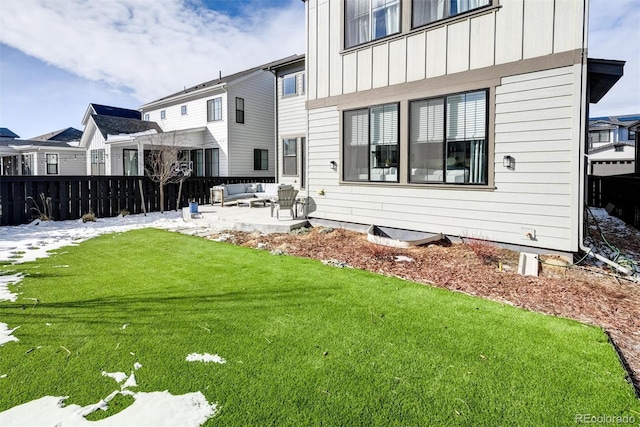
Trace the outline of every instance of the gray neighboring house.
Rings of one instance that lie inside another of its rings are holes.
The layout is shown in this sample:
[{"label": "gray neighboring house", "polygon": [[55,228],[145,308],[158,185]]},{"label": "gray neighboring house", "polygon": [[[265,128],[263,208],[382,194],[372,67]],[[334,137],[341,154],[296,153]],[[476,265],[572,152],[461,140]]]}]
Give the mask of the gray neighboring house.
[{"label": "gray neighboring house", "polygon": [[588,174],[593,175],[604,176],[634,173],[636,166],[636,133],[634,127],[640,119],[640,114],[613,116],[590,118],[589,122],[588,155]]},{"label": "gray neighboring house", "polygon": [[5,128],[0,128],[0,175],[43,175],[47,176],[66,175],[85,175],[85,151],[77,146],[82,132],[73,128],[67,128],[26,140],[19,139],[18,135]]}]

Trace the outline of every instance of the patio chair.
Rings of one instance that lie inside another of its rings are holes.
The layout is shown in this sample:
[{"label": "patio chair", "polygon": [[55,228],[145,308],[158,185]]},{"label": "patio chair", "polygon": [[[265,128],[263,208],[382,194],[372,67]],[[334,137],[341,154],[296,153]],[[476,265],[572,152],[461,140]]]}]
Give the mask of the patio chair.
[{"label": "patio chair", "polygon": [[[278,198],[275,202],[276,208],[276,215],[279,220],[279,212],[282,210],[289,210],[292,219],[296,217],[294,210],[294,208],[298,191],[292,188],[282,188],[278,190]],[[272,210],[272,217],[273,215],[273,209]],[[273,202],[271,207],[273,208]]]}]

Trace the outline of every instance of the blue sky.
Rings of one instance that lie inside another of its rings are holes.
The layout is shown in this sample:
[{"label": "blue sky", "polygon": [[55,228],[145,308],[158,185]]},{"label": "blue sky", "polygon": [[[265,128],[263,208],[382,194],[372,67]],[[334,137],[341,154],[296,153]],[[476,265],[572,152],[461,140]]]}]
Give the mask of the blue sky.
[{"label": "blue sky", "polygon": [[[71,126],[82,130],[81,119],[90,102],[134,109],[147,102],[216,77],[220,71],[225,75],[291,55],[304,53],[304,3],[299,0],[122,0],[97,1],[75,0],[0,0],[0,126],[10,128],[24,139]],[[637,0],[591,0],[590,12],[589,57],[626,60],[625,76],[600,103],[591,106],[591,116],[615,115],[640,113],[640,25],[640,11]]]}]

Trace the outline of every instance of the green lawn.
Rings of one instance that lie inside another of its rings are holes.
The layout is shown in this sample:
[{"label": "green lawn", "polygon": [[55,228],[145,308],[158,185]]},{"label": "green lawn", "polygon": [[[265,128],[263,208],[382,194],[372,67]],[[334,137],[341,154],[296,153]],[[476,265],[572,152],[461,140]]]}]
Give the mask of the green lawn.
[{"label": "green lawn", "polygon": [[[159,230],[149,229],[106,235],[60,250],[55,256],[22,265],[1,267],[6,271],[20,271],[29,275],[16,287],[20,294],[17,302],[0,302],[0,321],[19,328],[14,334],[21,340],[0,346],[0,389],[0,411],[45,396],[70,396],[66,404],[93,404],[117,388],[113,379],[101,376],[101,371],[130,373],[136,361],[144,366],[136,372],[138,391],[202,392],[210,402],[218,402],[221,410],[206,425],[459,425],[574,425],[575,414],[640,416],[640,406],[611,345],[600,329],[418,284],[351,269],[337,269],[312,260],[298,259]],[[226,359],[227,364],[187,362],[184,357],[193,352],[217,354]]]}]

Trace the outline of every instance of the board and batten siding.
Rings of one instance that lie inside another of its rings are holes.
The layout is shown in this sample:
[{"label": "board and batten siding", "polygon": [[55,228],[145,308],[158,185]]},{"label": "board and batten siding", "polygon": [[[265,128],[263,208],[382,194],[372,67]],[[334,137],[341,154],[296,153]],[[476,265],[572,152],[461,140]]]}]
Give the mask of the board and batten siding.
[{"label": "board and batten siding", "polygon": [[308,100],[314,100],[423,79],[473,70],[582,48],[584,1],[578,0],[494,0],[494,6],[415,29],[410,29],[411,0],[401,0],[402,20],[402,33],[346,50],[342,46],[342,0],[307,0],[308,44],[307,48]]},{"label": "board and batten siding", "polygon": [[[275,86],[273,74],[267,71],[261,71],[250,78],[232,83],[228,89],[228,101],[226,105],[229,112],[229,176],[275,176],[275,100],[274,96]],[[254,149],[268,149],[269,170],[254,170]],[[244,123],[236,123],[236,97],[244,98]]]}]

